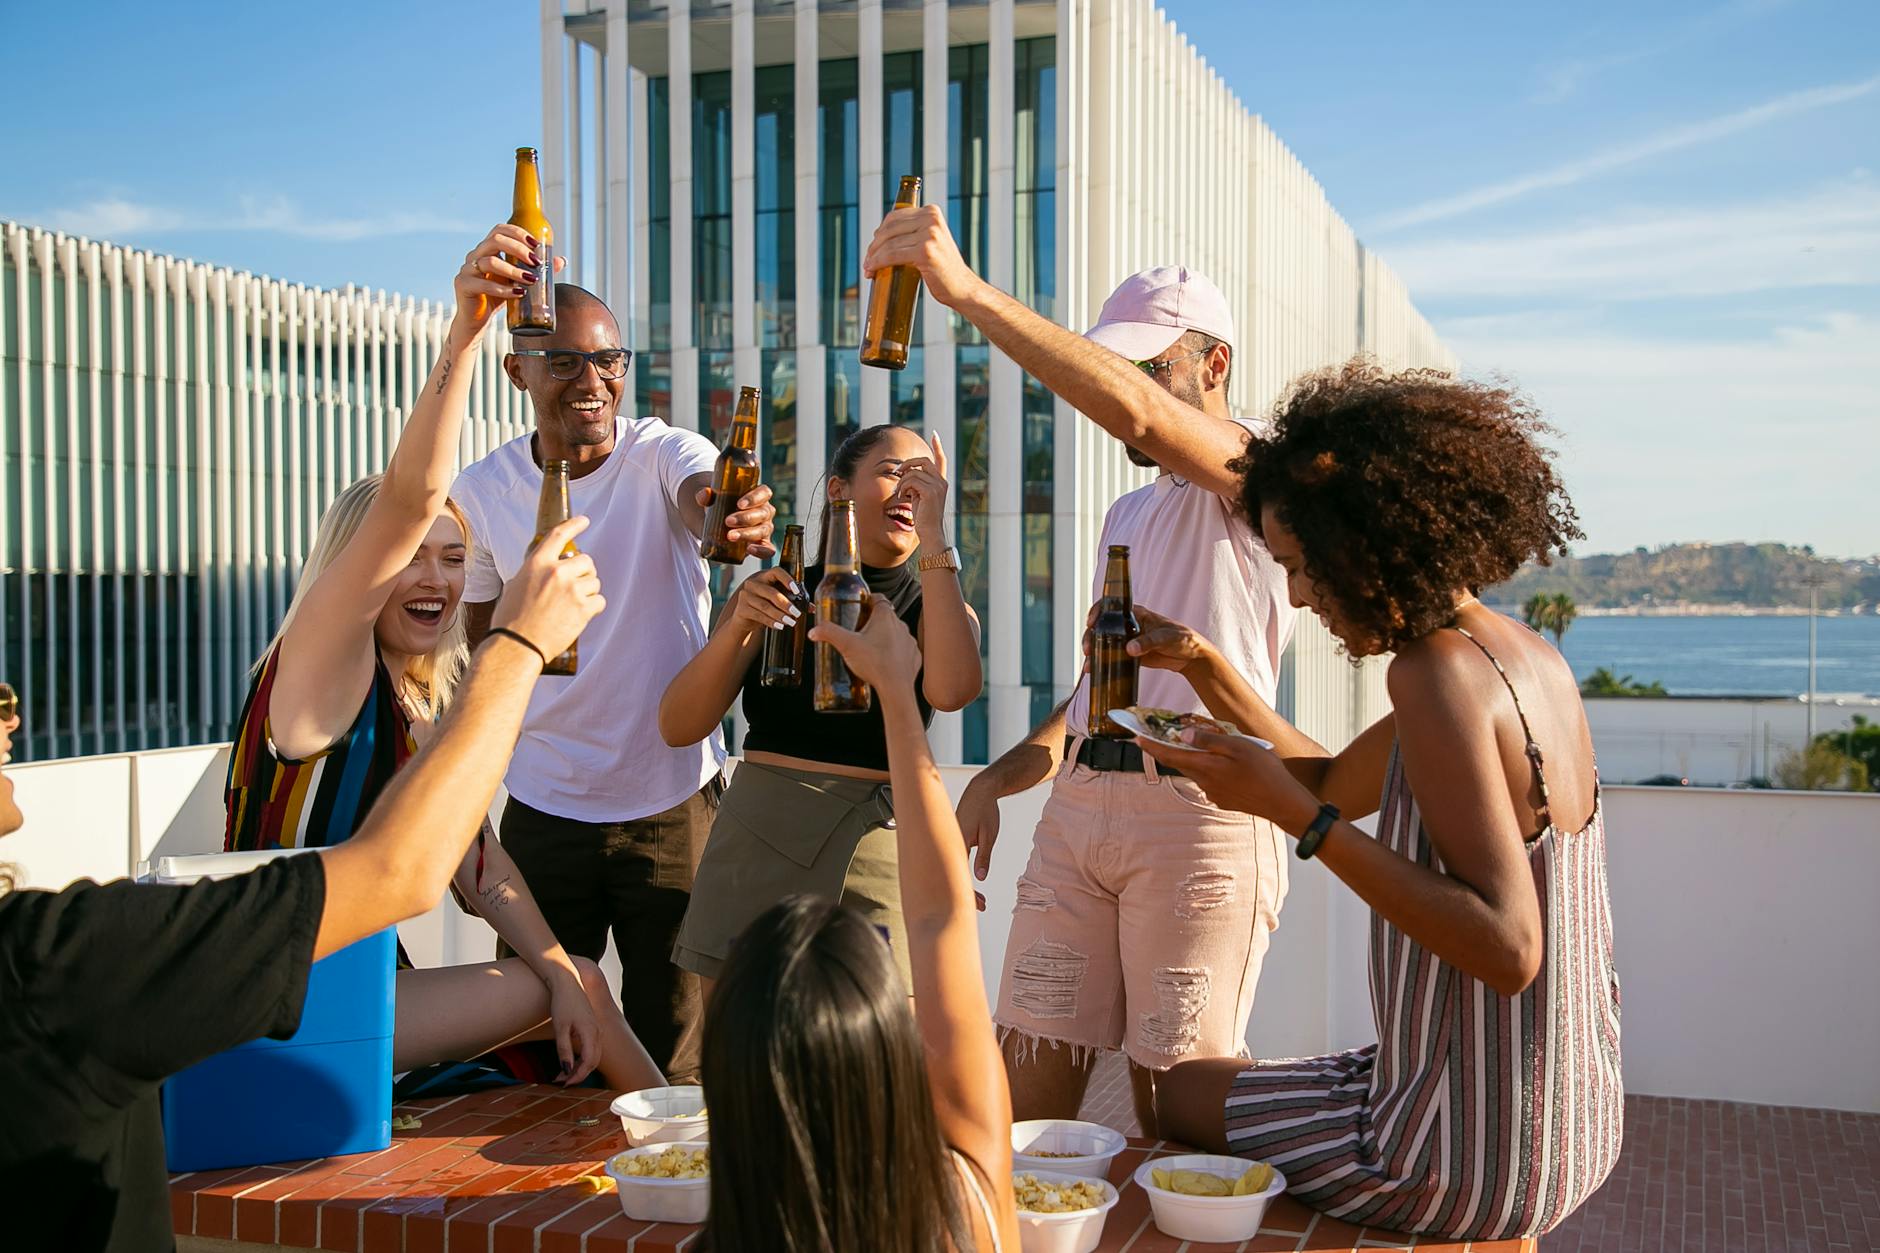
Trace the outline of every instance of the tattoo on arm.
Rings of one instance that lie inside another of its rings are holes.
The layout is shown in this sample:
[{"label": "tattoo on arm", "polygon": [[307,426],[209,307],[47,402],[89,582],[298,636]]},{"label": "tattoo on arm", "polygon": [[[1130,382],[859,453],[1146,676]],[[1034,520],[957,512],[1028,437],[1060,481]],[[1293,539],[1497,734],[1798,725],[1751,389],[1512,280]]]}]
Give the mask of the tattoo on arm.
[{"label": "tattoo on arm", "polygon": [[445,389],[453,369],[453,364],[450,357],[451,347],[447,341],[445,348],[445,354],[440,361],[437,384],[434,390],[436,394],[441,395]]},{"label": "tattoo on arm", "polygon": [[502,909],[517,899],[519,895],[512,886],[511,877],[505,877],[483,889],[480,894],[484,909],[484,916],[487,917],[489,912]]}]

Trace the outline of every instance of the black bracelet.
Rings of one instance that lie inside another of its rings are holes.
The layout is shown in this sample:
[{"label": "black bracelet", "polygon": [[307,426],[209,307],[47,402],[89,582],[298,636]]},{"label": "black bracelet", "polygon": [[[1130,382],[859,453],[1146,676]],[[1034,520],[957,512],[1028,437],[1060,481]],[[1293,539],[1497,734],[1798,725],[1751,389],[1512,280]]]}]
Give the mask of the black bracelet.
[{"label": "black bracelet", "polygon": [[487,637],[501,636],[514,640],[534,652],[541,660],[545,669],[549,660],[539,647],[520,633],[506,627],[493,627],[487,633]]},{"label": "black bracelet", "polygon": [[1312,859],[1324,837],[1340,817],[1340,812],[1336,806],[1328,804],[1322,804],[1317,814],[1306,830],[1297,838],[1296,853],[1301,860]]}]

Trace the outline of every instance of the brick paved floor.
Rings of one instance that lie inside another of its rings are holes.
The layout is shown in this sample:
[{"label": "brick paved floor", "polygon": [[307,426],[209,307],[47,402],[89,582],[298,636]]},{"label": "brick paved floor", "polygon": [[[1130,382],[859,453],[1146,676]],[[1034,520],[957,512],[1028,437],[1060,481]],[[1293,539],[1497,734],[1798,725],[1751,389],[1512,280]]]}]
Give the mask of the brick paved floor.
[{"label": "brick paved floor", "polygon": [[[1880,1249],[1880,1115],[1643,1096],[1627,1097],[1624,1150],[1608,1182],[1575,1214],[1541,1241],[1541,1253],[1791,1253],[1865,1253]],[[1139,1134],[1123,1059],[1115,1055],[1098,1064],[1081,1115],[1132,1136]]]}]

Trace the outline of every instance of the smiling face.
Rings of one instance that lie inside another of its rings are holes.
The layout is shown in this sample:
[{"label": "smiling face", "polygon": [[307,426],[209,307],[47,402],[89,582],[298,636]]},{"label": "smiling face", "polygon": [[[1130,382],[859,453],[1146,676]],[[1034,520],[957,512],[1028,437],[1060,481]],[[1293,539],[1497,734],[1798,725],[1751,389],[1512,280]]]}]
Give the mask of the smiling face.
[{"label": "smiling face", "polygon": [[382,651],[408,657],[428,654],[437,648],[447,624],[458,609],[464,586],[467,551],[463,527],[449,510],[434,521],[417,553],[397,578],[374,629]]},{"label": "smiling face", "polygon": [[862,451],[850,477],[831,477],[828,490],[830,500],[854,500],[857,534],[863,562],[876,568],[900,565],[918,549],[913,499],[903,490],[902,467],[911,460],[933,457],[933,452],[916,431],[900,427],[884,427],[881,435]]},{"label": "smiling face", "polygon": [[[590,361],[571,379],[554,378],[546,358],[509,356],[504,365],[513,382],[528,391],[536,417],[541,459],[587,460],[582,450],[609,450],[615,435],[615,420],[625,389],[625,378],[603,379]],[[588,352],[622,348],[619,327],[606,305],[586,291],[564,285],[557,286],[556,331],[526,341],[529,348],[546,350],[565,349]]]}]

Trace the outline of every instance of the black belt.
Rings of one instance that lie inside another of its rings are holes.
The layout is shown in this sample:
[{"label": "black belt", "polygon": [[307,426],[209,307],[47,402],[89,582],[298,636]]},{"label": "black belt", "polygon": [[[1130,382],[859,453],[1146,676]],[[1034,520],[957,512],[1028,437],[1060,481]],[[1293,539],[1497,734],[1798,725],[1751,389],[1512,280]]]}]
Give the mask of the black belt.
[{"label": "black belt", "polygon": [[[1085,738],[1076,753],[1076,763],[1100,772],[1118,772],[1145,773],[1144,754],[1138,745],[1130,741],[1093,738]],[[1156,762],[1157,774],[1181,776],[1182,772],[1176,768]],[[1066,736],[1066,751],[1067,757],[1074,737]]]}]

